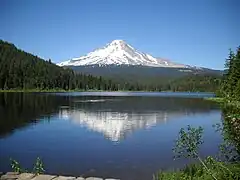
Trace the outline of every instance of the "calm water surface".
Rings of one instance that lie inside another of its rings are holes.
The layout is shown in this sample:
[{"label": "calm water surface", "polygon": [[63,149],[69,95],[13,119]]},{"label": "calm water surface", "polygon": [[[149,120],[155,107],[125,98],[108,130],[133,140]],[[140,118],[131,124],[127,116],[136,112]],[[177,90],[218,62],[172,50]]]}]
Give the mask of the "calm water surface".
[{"label": "calm water surface", "polygon": [[202,147],[200,152],[202,156],[213,155],[217,153],[219,144],[221,140],[220,135],[216,133],[212,125],[220,122],[221,116],[221,111],[217,104],[203,100],[203,97],[210,97],[214,94],[188,93],[140,93],[118,92],[114,93],[102,92],[94,93],[94,92],[81,93],[0,93],[0,171],[11,171],[9,157],[20,162],[23,167],[30,169],[37,156],[42,157],[47,173],[56,174],[78,176],[82,175],[86,177],[90,176],[109,177],[120,178],[124,180],[142,180],[151,179],[153,173],[160,169],[169,169],[181,167],[187,162],[184,160],[173,161],[172,149],[180,128],[188,125],[204,127],[204,138],[205,142]]}]

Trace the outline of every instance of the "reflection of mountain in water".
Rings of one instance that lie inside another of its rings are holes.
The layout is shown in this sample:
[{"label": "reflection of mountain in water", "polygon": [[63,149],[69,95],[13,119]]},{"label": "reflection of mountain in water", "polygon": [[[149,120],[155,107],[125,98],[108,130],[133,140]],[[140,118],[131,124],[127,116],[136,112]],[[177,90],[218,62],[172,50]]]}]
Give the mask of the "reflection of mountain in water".
[{"label": "reflection of mountain in water", "polygon": [[61,109],[60,113],[62,118],[72,119],[73,121],[81,124],[81,125],[102,133],[107,137],[115,141],[123,138],[128,134],[138,129],[149,127],[161,122],[165,122],[174,117],[195,113],[206,113],[219,108],[213,103],[204,101],[200,99],[175,98],[141,97],[117,97],[77,96],[58,96],[49,94],[33,93],[0,93],[0,138],[7,135],[11,135],[15,130],[24,127],[26,128],[30,125],[35,124],[47,118],[50,122],[53,116]]},{"label": "reflection of mountain in water", "polygon": [[156,112],[149,114],[138,114],[123,112],[100,112],[102,111],[94,112],[88,112],[83,110],[79,110],[69,111],[65,109],[60,111],[60,117],[66,118],[67,117],[75,123],[77,123],[91,130],[102,133],[109,139],[113,141],[119,141],[119,140],[124,138],[127,134],[133,132],[134,130],[151,127],[157,124],[157,122],[166,122],[168,118],[168,117],[166,112],[162,112],[156,113]]},{"label": "reflection of mountain in water", "polygon": [[116,99],[107,99],[99,101],[94,99],[76,100],[71,109],[60,109],[59,116],[60,114],[60,118],[65,118],[69,119],[75,123],[77,123],[84,127],[86,127],[91,130],[104,134],[104,136],[112,141],[119,141],[124,138],[129,134],[136,130],[151,127],[159,123],[165,123],[169,120],[178,117],[184,116],[188,114],[192,114],[198,112],[209,112],[214,106],[208,106],[205,104],[204,108],[200,108],[203,101],[195,100],[195,103],[201,103],[196,106],[191,106],[191,101],[179,99],[181,106],[178,106],[177,102],[171,99],[167,98],[156,99],[152,98],[118,98]]}]

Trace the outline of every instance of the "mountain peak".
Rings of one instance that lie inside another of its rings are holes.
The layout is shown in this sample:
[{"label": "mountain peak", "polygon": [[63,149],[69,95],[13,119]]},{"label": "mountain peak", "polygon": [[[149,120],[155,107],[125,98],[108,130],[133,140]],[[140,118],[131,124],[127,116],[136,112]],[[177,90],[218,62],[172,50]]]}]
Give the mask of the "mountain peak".
[{"label": "mountain peak", "polygon": [[134,49],[133,47],[132,47],[123,40],[114,40],[110,43],[108,44],[103,48],[108,49],[106,48],[115,49],[116,51],[120,51],[123,50],[127,48]]},{"label": "mountain peak", "polygon": [[111,45],[116,45],[127,44],[124,40],[116,39],[117,40],[113,40],[110,44]]},{"label": "mountain peak", "polygon": [[122,40],[116,39],[118,40],[113,40],[113,41],[102,48],[96,50],[78,58],[74,58],[64,62],[57,64],[60,66],[75,66],[96,65],[140,65],[144,66],[161,67],[170,67],[183,68],[188,67],[182,64],[173,63],[173,62],[158,58],[155,58],[148,54],[139,51],[135,49],[124,41]]}]

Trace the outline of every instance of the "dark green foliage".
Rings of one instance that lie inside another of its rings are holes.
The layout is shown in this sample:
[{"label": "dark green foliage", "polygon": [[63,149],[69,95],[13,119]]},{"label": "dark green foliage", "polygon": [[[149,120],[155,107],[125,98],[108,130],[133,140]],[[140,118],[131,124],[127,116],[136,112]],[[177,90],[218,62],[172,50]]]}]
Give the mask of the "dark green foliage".
[{"label": "dark green foliage", "polygon": [[222,134],[224,138],[224,142],[232,146],[229,147],[233,147],[230,150],[230,155],[228,155],[230,161],[240,161],[240,108],[234,105],[226,105],[222,108],[224,119],[223,124],[221,130],[222,128]]},{"label": "dark green foliage", "polygon": [[188,91],[197,92],[195,91],[202,92],[216,92],[219,87],[221,83],[221,77],[217,75],[209,74],[196,74],[194,75],[189,75],[176,79],[173,80],[168,83],[168,85],[172,91]]},{"label": "dark green foliage", "polygon": [[37,89],[41,90],[54,89],[70,90],[75,89],[87,90],[91,89],[98,90],[119,90],[116,84],[109,80],[105,80],[100,77],[94,77],[90,75],[75,74],[73,70],[66,68],[62,68],[52,63],[50,59],[47,61],[18,49],[12,44],[0,40],[0,89],[8,90],[9,89]]},{"label": "dark green foliage", "polygon": [[238,47],[236,53],[230,50],[229,56],[227,60],[226,59],[225,68],[224,79],[221,86],[220,92],[220,96],[222,96],[228,98],[228,100],[233,101],[240,101],[240,47]]},{"label": "dark green foliage", "polygon": [[[203,68],[204,69],[184,68],[172,68],[158,67],[136,66],[132,66],[124,65],[118,66],[111,65],[107,66],[87,66],[69,67],[78,72],[95,75],[96,76],[102,76],[113,80],[118,83],[123,90],[131,89],[132,90],[158,91],[184,91],[215,92],[219,87],[222,77],[222,71],[214,70]],[[132,86],[131,88],[128,86]]]}]

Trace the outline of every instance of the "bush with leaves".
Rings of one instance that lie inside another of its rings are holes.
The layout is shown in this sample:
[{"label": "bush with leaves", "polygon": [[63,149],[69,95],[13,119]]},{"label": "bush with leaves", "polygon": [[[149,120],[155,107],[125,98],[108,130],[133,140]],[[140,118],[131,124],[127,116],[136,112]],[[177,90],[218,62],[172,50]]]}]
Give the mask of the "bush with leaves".
[{"label": "bush with leaves", "polygon": [[[31,171],[37,175],[42,174],[45,170],[44,171],[44,166],[42,161],[38,156],[34,165],[33,170],[34,171]],[[19,173],[28,172],[27,170],[23,169],[18,161],[11,159],[10,158],[11,163],[11,167],[13,171]]]},{"label": "bush with leaves", "polygon": [[11,163],[11,167],[14,172],[21,173],[26,171],[21,167],[20,163],[15,160],[11,158],[10,159]]},{"label": "bush with leaves", "polygon": [[176,158],[184,157],[187,158],[194,158],[198,159],[203,166],[213,178],[214,179],[216,180],[216,178],[210,170],[206,165],[205,163],[200,157],[198,153],[199,148],[200,146],[203,142],[202,133],[203,135],[203,129],[202,127],[194,128],[189,125],[188,125],[187,129],[181,128],[178,139],[176,141],[176,145],[173,150]]},{"label": "bush with leaves", "polygon": [[35,174],[40,174],[44,172],[45,171],[44,168],[42,160],[38,157],[36,160],[35,164],[34,165],[33,172],[35,172]]}]

